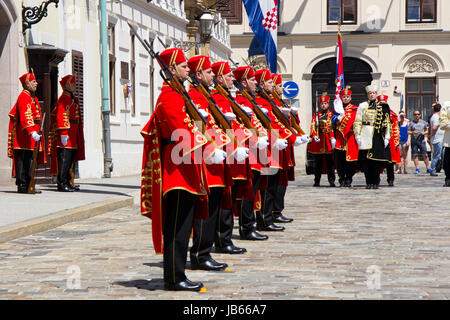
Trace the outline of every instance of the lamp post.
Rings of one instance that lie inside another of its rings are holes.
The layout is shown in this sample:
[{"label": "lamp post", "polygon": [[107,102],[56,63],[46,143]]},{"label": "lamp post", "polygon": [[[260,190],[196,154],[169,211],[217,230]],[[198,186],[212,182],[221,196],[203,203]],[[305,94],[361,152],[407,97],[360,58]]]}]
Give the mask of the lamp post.
[{"label": "lamp post", "polygon": [[22,5],[22,31],[24,34],[27,29],[31,28],[32,25],[40,22],[42,18],[47,16],[48,12],[47,8],[50,3],[54,3],[57,9],[59,1],[60,0],[49,0],[47,1],[42,2],[40,6],[30,7],[26,7]]}]

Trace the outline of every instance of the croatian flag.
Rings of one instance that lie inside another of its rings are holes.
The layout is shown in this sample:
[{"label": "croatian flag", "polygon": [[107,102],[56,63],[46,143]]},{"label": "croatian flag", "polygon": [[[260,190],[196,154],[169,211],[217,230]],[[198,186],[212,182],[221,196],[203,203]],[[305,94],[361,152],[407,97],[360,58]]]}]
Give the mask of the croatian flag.
[{"label": "croatian flag", "polygon": [[336,81],[335,79],[336,87],[334,103],[334,111],[336,115],[344,115],[345,113],[340,95],[340,91],[344,89],[344,68],[343,64],[342,43],[342,38],[340,33],[338,33],[338,39],[336,51]]},{"label": "croatian flag", "polygon": [[277,36],[278,14],[278,5],[280,0],[243,0],[244,5],[249,19],[249,24],[257,39],[261,48],[265,55],[271,71],[273,73],[277,73]]}]

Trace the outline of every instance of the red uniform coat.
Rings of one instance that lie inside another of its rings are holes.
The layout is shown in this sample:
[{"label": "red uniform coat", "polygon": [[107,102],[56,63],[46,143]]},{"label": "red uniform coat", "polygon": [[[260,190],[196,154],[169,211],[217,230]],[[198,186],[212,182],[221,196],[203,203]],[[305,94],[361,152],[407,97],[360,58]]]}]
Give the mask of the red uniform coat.
[{"label": "red uniform coat", "polygon": [[396,163],[401,163],[401,156],[399,147],[400,139],[400,131],[398,121],[398,117],[396,113],[394,111],[390,110],[390,117],[392,124],[392,134],[390,140],[391,160]]},{"label": "red uniform coat", "polygon": [[358,107],[351,104],[348,104],[345,108],[345,114],[343,118],[337,123],[336,128],[336,149],[346,151],[346,161],[358,161],[359,149],[358,145],[354,136],[353,128],[353,124],[355,120]]},{"label": "red uniform coat", "polygon": [[[57,148],[77,149],[74,156],[74,162],[78,161],[85,160],[85,151],[83,125],[80,107],[79,106],[79,100],[68,91],[64,91],[58,100],[56,107],[53,110],[51,116],[51,131],[49,137],[49,141],[48,148],[51,155],[51,163],[50,174],[58,174]],[[69,137],[66,147],[62,145],[61,138],[64,134]]]},{"label": "red uniform coat", "polygon": [[[314,113],[312,118],[310,134],[312,139],[308,144],[307,149],[310,153],[315,154],[329,154],[333,152],[333,148],[329,139],[334,138],[333,128],[331,123],[332,113],[328,110],[318,113],[319,121],[319,128],[316,127],[316,113]],[[314,137],[319,137],[320,141],[318,142],[314,141]]]},{"label": "red uniform coat", "polygon": [[[162,253],[163,249],[164,203],[164,196],[171,190],[183,190],[198,196],[195,219],[204,219],[208,218],[208,198],[209,190],[206,178],[206,170],[202,152],[202,148],[207,146],[208,142],[196,126],[191,118],[186,112],[185,102],[181,95],[165,83],[157,102],[155,110],[152,116],[141,132],[144,139],[144,146],[141,179],[141,214],[152,219],[152,234],[155,253]],[[182,134],[176,139],[175,135],[181,128]],[[173,133],[175,141],[170,141]]]},{"label": "red uniform coat", "polygon": [[[41,118],[42,119],[40,106],[37,97],[33,97],[29,91],[23,90],[20,94],[15,105],[14,105],[9,114],[10,119],[8,137],[8,157],[15,159],[16,155],[15,150],[34,150],[36,143],[31,134],[34,130],[37,134],[40,129]],[[38,163],[41,164],[46,163],[46,157],[43,137],[45,136],[43,131],[41,139],[38,143]],[[15,171],[14,162],[13,160],[12,177],[15,177]]]}]

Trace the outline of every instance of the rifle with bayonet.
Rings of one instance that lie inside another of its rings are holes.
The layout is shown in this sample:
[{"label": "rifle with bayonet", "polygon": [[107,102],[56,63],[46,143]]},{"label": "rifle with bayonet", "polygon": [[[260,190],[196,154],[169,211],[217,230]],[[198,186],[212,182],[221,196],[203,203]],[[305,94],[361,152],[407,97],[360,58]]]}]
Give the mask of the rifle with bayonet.
[{"label": "rifle with bayonet", "polygon": [[[306,134],[305,133],[299,125],[298,122],[298,118],[292,110],[290,110],[290,118],[292,127],[299,133],[302,135]],[[290,109],[289,107],[284,101],[275,89],[273,92],[273,94],[274,98],[282,104],[285,108],[289,108]]]},{"label": "rifle with bayonet", "polygon": [[[30,182],[28,188],[27,193],[31,194],[35,194],[36,193],[35,186],[35,173],[37,165],[37,158],[39,150],[39,147],[41,143],[41,140],[35,142],[35,145],[33,151],[33,156],[32,165],[30,173]],[[46,114],[44,112],[43,117],[42,117],[38,134],[42,137],[42,132]]]},{"label": "rifle with bayonet", "polygon": [[218,92],[223,96],[230,101],[231,105],[231,107],[236,115],[245,126],[248,129],[253,130],[255,131],[257,136],[259,136],[259,132],[253,125],[251,121],[251,118],[241,107],[234,99],[228,91],[220,85],[216,83],[215,87]]},{"label": "rifle with bayonet", "polygon": [[297,133],[291,126],[289,122],[289,118],[287,118],[274,102],[267,92],[257,84],[257,91],[261,96],[262,97],[269,102],[272,108],[272,110],[274,114],[278,119],[287,129],[291,131],[292,134],[297,135]]},{"label": "rifle with bayonet", "polygon": [[210,142],[212,140],[206,132],[206,126],[207,122],[203,116],[199,112],[195,105],[188,94],[184,86],[180,80],[172,74],[169,68],[162,60],[159,55],[159,53],[155,53],[150,45],[147,40],[141,38],[131,24],[127,22],[132,32],[141,43],[153,59],[156,59],[161,66],[160,74],[163,80],[167,83],[176,91],[182,96],[185,102],[186,111],[192,119],[197,122],[201,122],[201,131]]}]

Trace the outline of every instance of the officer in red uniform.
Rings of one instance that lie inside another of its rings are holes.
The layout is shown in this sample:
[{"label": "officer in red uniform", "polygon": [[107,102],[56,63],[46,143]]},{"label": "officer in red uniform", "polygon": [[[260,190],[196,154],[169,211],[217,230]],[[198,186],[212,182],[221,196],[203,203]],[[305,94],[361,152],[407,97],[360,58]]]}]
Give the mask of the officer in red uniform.
[{"label": "officer in red uniform", "polygon": [[[211,253],[217,231],[217,221],[221,206],[222,200],[228,187],[232,182],[228,182],[225,176],[225,164],[222,160],[218,163],[214,161],[210,162],[208,158],[206,164],[207,180],[210,191],[209,202],[209,215],[208,220],[194,221],[193,244],[190,251],[190,259],[192,269],[200,269],[210,271],[219,271],[224,270],[229,266],[225,263],[219,263],[212,258]],[[233,143],[215,120],[209,106],[208,97],[206,97],[193,85],[189,91],[189,95],[203,116],[208,122],[207,126],[210,136],[214,137],[216,152],[222,151],[226,149],[228,144]],[[213,84],[214,76],[209,56],[199,55],[188,60],[188,65],[191,72],[191,77],[207,88]],[[242,156],[243,160],[248,157],[248,149],[236,146],[233,150],[236,157]]]},{"label": "officer in red uniform", "polygon": [[[231,192],[231,202],[222,206],[219,212],[218,221],[217,234],[215,240],[215,252],[233,254],[241,254],[247,251],[245,248],[240,248],[235,246],[232,241],[232,234],[234,221],[233,216],[233,204],[239,199],[253,199],[252,182],[252,175],[250,165],[248,159],[244,161],[228,161],[225,165],[225,174],[231,175],[234,184],[230,186]],[[212,96],[216,103],[224,114],[227,119],[231,122],[234,136],[238,139],[239,145],[251,147],[257,137],[240,122],[239,119],[233,111],[231,103],[234,99],[229,91],[233,86],[234,77],[229,66],[228,62],[219,61],[213,64],[212,68],[218,86],[222,87],[226,91],[221,93],[217,89],[212,90]]]},{"label": "officer in red uniform", "polygon": [[[35,95],[38,84],[33,73],[26,73],[20,77],[20,79],[23,89],[18,98],[16,103],[9,113],[10,118],[8,140],[8,156],[13,159],[12,177],[16,178],[17,191],[20,193],[27,193],[31,178],[31,170],[33,159],[33,150],[38,143],[38,164],[46,163],[43,135],[38,134],[40,130],[41,118],[41,110],[38,99]],[[36,189],[35,193],[42,193]]]},{"label": "officer in red uniform", "polygon": [[78,99],[74,95],[76,80],[75,76],[71,75],[67,75],[61,79],[60,84],[64,90],[52,112],[52,131],[50,135],[49,144],[50,153],[52,157],[50,173],[57,174],[57,190],[63,192],[71,192],[79,190],[79,186],[73,186],[71,183],[72,177],[71,170],[76,161],[85,160],[84,139],[82,117]]},{"label": "officer in red uniform", "polygon": [[315,177],[314,182],[314,187],[319,187],[321,176],[323,172],[324,163],[325,161],[326,172],[328,177],[328,181],[331,187],[335,187],[335,175],[334,168],[333,149],[335,148],[336,142],[334,135],[332,123],[332,113],[328,110],[330,97],[324,92],[321,97],[319,97],[320,110],[318,113],[314,113],[312,118],[310,134],[312,139],[310,143],[308,144],[307,149],[314,157],[314,173]]},{"label": "officer in red uniform", "polygon": [[334,153],[335,153],[336,168],[339,178],[339,183],[341,187],[351,187],[353,177],[356,171],[359,152],[358,145],[356,142],[353,131],[353,124],[355,120],[358,107],[359,106],[351,105],[352,93],[349,86],[340,92],[341,99],[343,104],[344,114],[337,115],[337,121],[335,124],[336,128],[335,132],[336,144]]},{"label": "officer in red uniform", "polygon": [[[289,147],[293,146],[297,141],[297,136],[285,126],[282,123],[273,112],[271,102],[274,100],[268,101],[258,93],[255,100],[272,121],[272,128],[278,137],[274,142],[272,139],[272,147],[271,151],[273,160],[270,164],[271,171],[267,178],[267,188],[261,194],[261,201],[262,203],[261,214],[257,216],[258,230],[265,231],[283,231],[286,227],[274,225],[274,217],[273,212],[277,191],[279,185],[287,186],[287,173],[289,169]],[[274,89],[274,85],[271,73],[266,69],[262,69],[255,72],[255,77],[261,89],[266,91],[270,96]]]},{"label": "officer in red uniform", "polygon": [[[267,167],[269,163],[270,153],[268,149],[270,133],[264,127],[254,112],[252,102],[243,96],[243,92],[236,92],[236,102],[240,104],[243,109],[251,116],[251,121],[253,126],[259,133],[256,150],[252,148],[249,153],[249,160],[253,178],[252,177],[253,198],[238,200],[236,204],[239,218],[239,232],[241,240],[248,240],[259,241],[268,239],[268,235],[263,235],[256,231],[255,222],[256,224],[254,209],[258,207],[256,199],[260,192],[260,185],[262,177],[261,173],[263,169]],[[250,96],[254,94],[256,90],[256,81],[253,68],[249,66],[242,66],[233,70],[233,75],[243,88]]]},{"label": "officer in red uniform", "polygon": [[[209,190],[206,178],[206,172],[202,154],[203,150],[209,143],[186,110],[185,99],[168,83],[164,83],[153,114],[141,132],[144,139],[141,191],[141,214],[152,219],[152,235],[154,248],[156,253],[164,253],[164,280],[165,288],[170,290],[200,291],[204,284],[191,281],[185,276],[185,266],[187,258],[189,239],[195,219],[206,219],[208,215],[208,196]],[[182,49],[171,48],[161,52],[160,57],[164,64],[168,66],[169,70],[181,83],[187,80],[189,76],[189,68]]]}]

